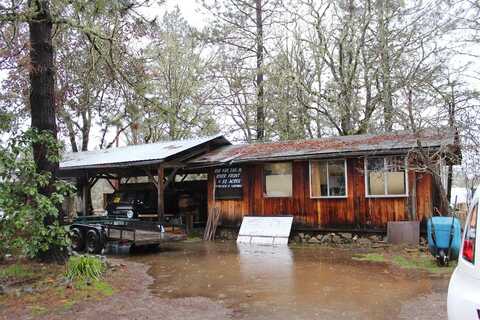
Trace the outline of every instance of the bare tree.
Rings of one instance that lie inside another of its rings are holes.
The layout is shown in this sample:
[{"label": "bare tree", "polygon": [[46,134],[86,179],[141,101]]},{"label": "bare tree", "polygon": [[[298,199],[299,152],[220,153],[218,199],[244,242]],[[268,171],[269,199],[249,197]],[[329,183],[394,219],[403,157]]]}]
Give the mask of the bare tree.
[{"label": "bare tree", "polygon": [[[277,0],[227,0],[221,3],[204,0],[202,3],[204,7],[214,18],[213,22],[208,33],[209,40],[216,45],[228,48],[219,57],[226,58],[225,65],[231,61],[231,52],[236,54],[235,59],[245,61],[241,63],[245,68],[243,72],[248,75],[253,72],[255,79],[253,83],[248,76],[236,77],[250,79],[241,86],[248,88],[248,92],[255,92],[254,96],[250,93],[248,97],[248,106],[255,106],[255,124],[256,140],[261,141],[266,138],[265,127],[266,123],[265,88],[265,75],[266,55],[268,51],[267,45],[274,36],[273,30],[277,14],[281,1]],[[240,108],[245,107],[239,104]],[[225,85],[233,81],[228,81]],[[250,127],[248,131],[253,131]],[[238,121],[237,117],[234,121]]]}]

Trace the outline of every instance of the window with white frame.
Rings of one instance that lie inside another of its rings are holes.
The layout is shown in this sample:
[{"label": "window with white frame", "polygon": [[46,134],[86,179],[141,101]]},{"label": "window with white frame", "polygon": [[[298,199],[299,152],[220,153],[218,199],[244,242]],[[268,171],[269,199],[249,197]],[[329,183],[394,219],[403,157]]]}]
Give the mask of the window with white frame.
[{"label": "window with white frame", "polygon": [[346,197],[347,193],[347,178],[346,161],[343,159],[339,160],[317,161],[310,161],[310,194],[311,198],[330,197]]},{"label": "window with white frame", "polygon": [[388,156],[386,157],[374,157],[365,159],[366,163],[365,165],[366,173],[366,188],[367,196],[407,196],[407,166],[405,157],[401,156]]},{"label": "window with white frame", "polygon": [[264,195],[267,197],[292,197],[292,163],[288,162],[279,162],[277,163],[268,163],[264,165]]}]

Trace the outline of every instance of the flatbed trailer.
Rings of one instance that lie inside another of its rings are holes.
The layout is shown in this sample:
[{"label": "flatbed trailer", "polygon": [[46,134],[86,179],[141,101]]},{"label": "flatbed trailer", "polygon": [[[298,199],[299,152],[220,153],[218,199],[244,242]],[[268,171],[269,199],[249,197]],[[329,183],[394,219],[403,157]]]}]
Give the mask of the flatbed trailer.
[{"label": "flatbed trailer", "polygon": [[73,250],[79,252],[85,251],[89,253],[99,254],[108,243],[120,243],[129,244],[136,247],[147,246],[151,247],[158,246],[164,242],[183,240],[187,236],[183,233],[179,233],[180,229],[177,229],[177,233],[171,232],[166,232],[164,226],[158,222],[144,221],[136,219],[131,219],[102,216],[87,216],[83,217],[78,217],[70,226],[72,245]]}]

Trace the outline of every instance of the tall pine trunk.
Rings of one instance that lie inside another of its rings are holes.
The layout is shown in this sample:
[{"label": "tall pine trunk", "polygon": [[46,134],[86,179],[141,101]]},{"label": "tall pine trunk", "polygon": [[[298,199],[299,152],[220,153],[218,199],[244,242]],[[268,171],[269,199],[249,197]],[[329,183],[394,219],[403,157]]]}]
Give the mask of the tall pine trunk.
[{"label": "tall pine trunk", "polygon": [[264,86],[263,82],[264,78],[263,63],[264,58],[263,29],[263,16],[262,18],[263,11],[262,4],[262,0],[256,0],[256,76],[257,96],[256,125],[257,137],[257,141],[263,141],[265,137],[265,117],[264,94]]},{"label": "tall pine trunk", "polygon": [[[54,72],[52,34],[52,24],[49,9],[49,5],[47,0],[30,0],[28,4],[33,14],[31,21],[29,22],[30,42],[30,58],[31,62],[29,74],[30,78],[30,97],[31,119],[31,127],[41,132],[49,132],[56,140],[57,132],[55,111]],[[38,191],[45,196],[50,196],[54,190],[53,184],[57,174],[59,163],[50,161],[47,157],[47,152],[51,152],[54,150],[47,150],[47,146],[38,143],[33,145],[33,153],[37,171],[40,172],[51,172],[51,178],[49,184]],[[40,254],[39,258],[46,261],[62,261],[66,258],[65,248],[56,247],[52,247]],[[51,216],[47,216],[44,220],[44,225],[50,225],[56,221],[57,217]]]},{"label": "tall pine trunk", "polygon": [[379,0],[377,3],[378,7],[379,21],[378,21],[380,44],[381,71],[382,91],[383,112],[384,118],[384,130],[387,132],[391,132],[393,128],[393,102],[392,95],[391,74],[390,57],[388,41],[388,24],[387,17],[389,2],[384,0]]}]

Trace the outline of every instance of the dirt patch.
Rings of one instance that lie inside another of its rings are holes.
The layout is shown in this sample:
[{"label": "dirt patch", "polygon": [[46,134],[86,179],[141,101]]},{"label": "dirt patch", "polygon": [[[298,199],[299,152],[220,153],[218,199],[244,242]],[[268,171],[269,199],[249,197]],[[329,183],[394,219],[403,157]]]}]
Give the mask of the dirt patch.
[{"label": "dirt patch", "polygon": [[15,260],[2,261],[0,264],[0,285],[2,289],[7,291],[11,288],[24,287],[28,285],[35,286],[42,285],[44,281],[48,280],[62,272],[62,266],[56,265],[45,264],[25,259]]},{"label": "dirt patch", "polygon": [[[176,299],[164,299],[160,297],[153,296],[147,288],[153,281],[147,273],[148,266],[142,264],[114,259],[110,259],[113,268],[105,280],[106,284],[111,284],[112,288],[105,287],[93,288],[91,292],[83,296],[76,300],[67,298],[59,301],[58,296],[69,297],[68,292],[62,292],[63,295],[51,295],[44,293],[28,294],[18,297],[12,296],[7,299],[0,300],[0,319],[87,319],[98,320],[100,316],[102,320],[133,319],[216,319],[225,319],[230,317],[230,311],[221,305],[206,298],[197,297]],[[65,288],[66,291],[74,289]]]},{"label": "dirt patch", "polygon": [[436,292],[434,293],[413,299],[403,304],[398,319],[413,320],[442,320],[447,319],[447,294],[445,293]]}]

